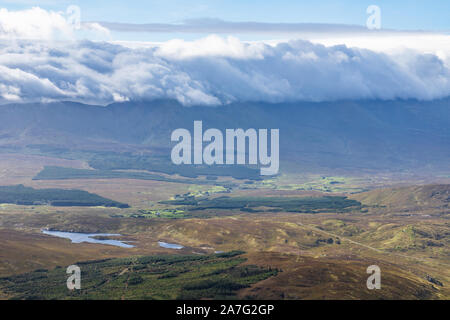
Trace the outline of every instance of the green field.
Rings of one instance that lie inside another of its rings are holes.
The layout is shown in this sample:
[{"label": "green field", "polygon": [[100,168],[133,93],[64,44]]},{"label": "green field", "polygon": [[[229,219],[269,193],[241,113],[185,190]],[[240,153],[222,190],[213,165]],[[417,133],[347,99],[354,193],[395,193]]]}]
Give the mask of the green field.
[{"label": "green field", "polygon": [[143,218],[147,219],[156,218],[177,219],[189,217],[189,216],[185,214],[183,210],[169,209],[151,210],[147,210],[141,209],[136,212],[128,213],[115,214],[111,215],[110,216],[114,218],[122,218],[126,217],[133,218]]},{"label": "green field", "polygon": [[251,186],[255,188],[266,189],[271,189],[283,191],[295,190],[300,191],[314,191],[330,193],[344,193],[351,194],[369,190],[365,186],[371,179],[370,177],[362,178],[363,177],[345,176],[332,176],[313,174],[297,174],[293,175],[289,174],[283,174],[277,177],[260,181],[255,181]]}]

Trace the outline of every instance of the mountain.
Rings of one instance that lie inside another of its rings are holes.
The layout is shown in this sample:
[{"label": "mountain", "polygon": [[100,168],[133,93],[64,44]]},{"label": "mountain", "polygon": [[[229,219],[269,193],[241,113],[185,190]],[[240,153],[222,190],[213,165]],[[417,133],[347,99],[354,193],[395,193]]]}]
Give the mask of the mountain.
[{"label": "mountain", "polygon": [[255,128],[280,129],[280,152],[281,170],[298,169],[313,171],[319,168],[354,170],[404,170],[448,172],[450,168],[450,98],[428,102],[412,100],[404,101],[348,101],[315,103],[305,102],[276,104],[258,103],[238,103],[217,107],[185,107],[172,100],[159,100],[148,102],[130,102],[99,106],[86,105],[70,102],[0,105],[0,150],[9,151],[13,150],[20,151],[27,147],[37,145],[54,148],[119,152],[157,152],[169,156],[172,145],[170,141],[171,132],[177,128],[185,128],[193,132],[193,120],[202,120],[204,128],[232,129],[237,128]]}]

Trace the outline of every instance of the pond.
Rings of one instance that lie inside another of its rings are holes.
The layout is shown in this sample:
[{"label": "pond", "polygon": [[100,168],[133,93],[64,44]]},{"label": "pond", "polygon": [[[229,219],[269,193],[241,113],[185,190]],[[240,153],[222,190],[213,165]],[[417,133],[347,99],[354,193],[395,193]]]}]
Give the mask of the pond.
[{"label": "pond", "polygon": [[78,233],[72,232],[52,231],[43,229],[42,233],[53,236],[63,238],[70,239],[74,243],[84,243],[102,244],[115,246],[125,248],[133,248],[134,246],[118,240],[106,239],[97,239],[94,237],[113,237],[122,236],[119,234],[95,233]]},{"label": "pond", "polygon": [[167,243],[162,241],[158,241],[159,246],[165,248],[174,249],[179,250],[184,248],[184,246],[177,244]]}]

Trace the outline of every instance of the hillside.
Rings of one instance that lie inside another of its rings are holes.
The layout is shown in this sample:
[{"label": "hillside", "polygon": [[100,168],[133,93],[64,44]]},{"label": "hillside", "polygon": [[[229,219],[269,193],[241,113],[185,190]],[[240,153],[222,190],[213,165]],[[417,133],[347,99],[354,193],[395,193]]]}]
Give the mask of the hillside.
[{"label": "hillside", "polygon": [[446,184],[441,185],[430,185],[379,189],[351,196],[353,199],[357,200],[366,205],[375,206],[383,206],[391,208],[420,208],[424,207],[441,208],[449,209],[450,199],[450,185]]}]

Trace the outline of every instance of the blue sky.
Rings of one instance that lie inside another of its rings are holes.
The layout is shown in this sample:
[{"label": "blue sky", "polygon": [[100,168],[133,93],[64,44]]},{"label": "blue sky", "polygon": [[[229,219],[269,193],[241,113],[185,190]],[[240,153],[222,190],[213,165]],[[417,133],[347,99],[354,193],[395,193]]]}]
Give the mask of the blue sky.
[{"label": "blue sky", "polygon": [[39,1],[29,0],[0,0],[0,6],[9,10],[17,10],[37,6],[49,10],[63,11],[70,5],[78,5],[82,10],[82,21],[102,21],[132,23],[176,23],[187,19],[204,18],[217,18],[228,21],[286,22],[295,23],[332,23],[364,25],[367,18],[366,9],[369,5],[375,4],[381,8],[383,28],[411,30],[450,30],[450,1],[446,0],[357,0],[321,0],[316,2],[295,0],[266,0],[262,1],[248,0],[233,1],[229,0],[137,0],[128,1],[118,0],[43,0]]}]

